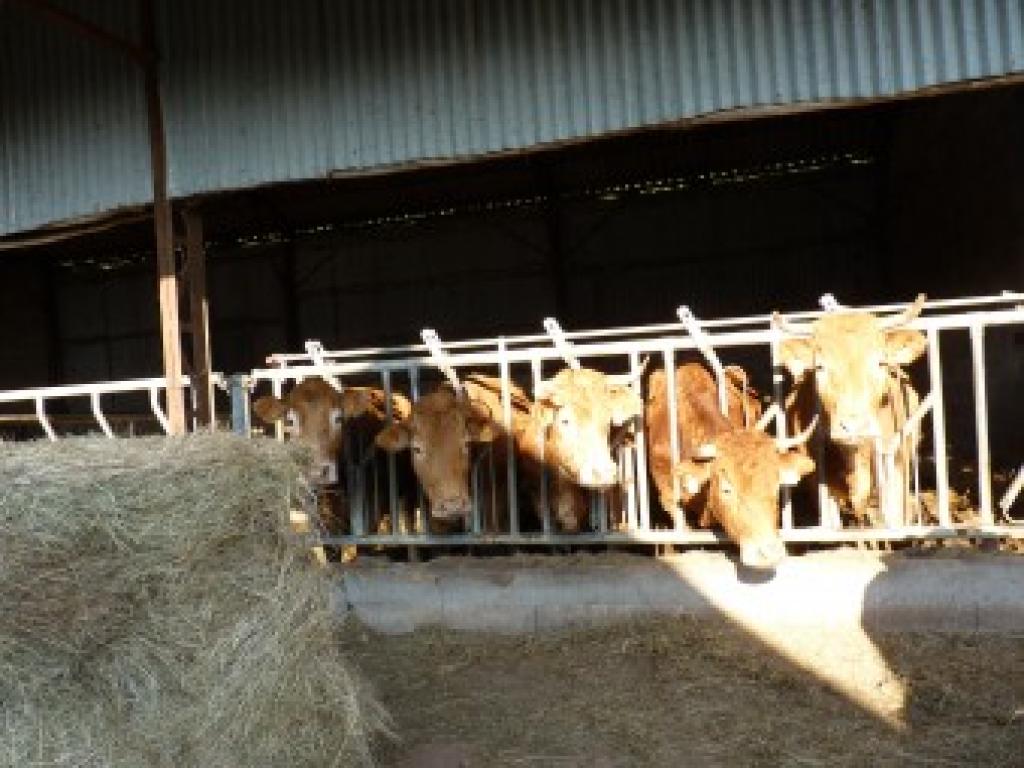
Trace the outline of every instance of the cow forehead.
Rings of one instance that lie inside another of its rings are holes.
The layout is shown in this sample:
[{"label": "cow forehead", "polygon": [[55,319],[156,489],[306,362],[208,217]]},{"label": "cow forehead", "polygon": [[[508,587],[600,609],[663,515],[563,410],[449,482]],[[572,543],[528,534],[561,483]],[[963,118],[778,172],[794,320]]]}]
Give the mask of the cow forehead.
[{"label": "cow forehead", "polygon": [[612,395],[609,391],[609,379],[605,374],[591,369],[582,368],[578,369],[563,369],[547,384],[552,391],[557,391],[566,405],[581,413],[599,412],[609,409],[612,403]]},{"label": "cow forehead", "polygon": [[425,395],[413,405],[411,413],[406,423],[414,434],[421,435],[424,439],[443,441],[465,422],[464,413],[455,393],[445,388]]},{"label": "cow forehead", "polygon": [[727,472],[734,482],[752,482],[758,485],[767,484],[762,490],[773,492],[778,484],[778,475],[781,463],[776,445],[771,437],[757,430],[736,430],[722,435],[715,440],[716,452],[715,463]]},{"label": "cow forehead", "polygon": [[314,407],[318,405],[330,405],[336,399],[336,391],[324,380],[318,377],[314,377],[303,380],[292,389],[287,398],[292,407]]},{"label": "cow forehead", "polygon": [[877,318],[868,313],[837,313],[822,317],[816,322],[814,330],[815,344],[821,354],[827,355],[831,352],[841,353],[851,349],[862,350],[881,347],[884,341]]}]

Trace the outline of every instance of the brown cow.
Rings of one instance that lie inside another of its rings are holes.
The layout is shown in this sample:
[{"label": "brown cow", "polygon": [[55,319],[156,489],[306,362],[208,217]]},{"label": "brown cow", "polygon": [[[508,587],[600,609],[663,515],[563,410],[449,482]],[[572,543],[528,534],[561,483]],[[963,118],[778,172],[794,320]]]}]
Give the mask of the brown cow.
[{"label": "brown cow", "polygon": [[790,450],[809,437],[810,432],[779,443],[750,424],[762,410],[755,394],[737,383],[746,379],[734,370],[728,376],[728,417],[720,412],[715,378],[701,363],[685,363],[676,368],[675,379],[679,460],[676,470],[678,497],[673,479],[666,374],[661,368],[649,376],[645,419],[650,469],[662,505],[680,523],[681,508],[697,515],[700,527],[721,526],[728,537],[739,545],[741,563],[751,568],[773,568],[787,555],[778,529],[780,483],[792,483],[815,468],[813,461],[799,451]]},{"label": "brown cow", "polygon": [[919,358],[926,348],[926,337],[918,331],[901,328],[918,317],[926,300],[923,293],[901,313],[884,318],[860,311],[840,311],[824,315],[811,324],[799,325],[785,321],[778,313],[773,313],[773,324],[784,332],[798,337],[782,341],[779,356],[796,384],[786,403],[787,416],[796,430],[804,428],[818,411],[822,420],[814,446],[824,448],[826,477],[831,498],[848,509],[862,523],[879,521],[868,508],[873,482],[872,458],[876,439],[895,456],[886,493],[889,499],[902,499],[904,513],[907,509],[910,458],[916,448],[916,430],[907,441],[900,438],[900,431],[919,403],[918,396],[902,368]]},{"label": "brown cow", "polygon": [[406,450],[411,452],[413,470],[430,502],[432,516],[447,521],[461,520],[467,527],[473,503],[470,490],[471,444],[495,441],[501,432],[500,404],[489,389],[478,385],[475,381],[466,380],[461,395],[448,385],[444,385],[425,395],[413,404],[407,418],[388,426],[376,436],[376,445],[383,450],[394,453]]},{"label": "brown cow", "polygon": [[[265,396],[256,400],[253,405],[254,414],[262,421],[268,424],[291,419],[293,425],[292,436],[310,448],[314,459],[312,479],[319,487],[338,483],[338,467],[344,451],[344,431],[346,423],[368,440],[387,423],[385,393],[377,388],[351,387],[339,392],[321,377],[310,377],[301,381],[284,397]],[[331,533],[344,533],[347,521],[347,506],[339,491],[338,503],[331,508],[321,510],[325,525]],[[399,395],[392,395],[392,410],[394,419],[404,418],[410,410],[409,402]]]},{"label": "brown cow", "polygon": [[[577,532],[590,509],[586,489],[608,489],[617,483],[617,468],[610,454],[609,433],[613,425],[619,425],[642,412],[640,398],[623,386],[611,384],[606,375],[587,369],[566,369],[544,384],[539,400],[533,404],[520,389],[511,387],[511,423],[520,482],[538,507],[543,466],[549,468],[551,477],[550,507],[561,531]],[[414,468],[437,516],[468,518],[471,506],[469,441],[493,441],[498,483],[505,477],[506,445],[500,379],[477,374],[466,377],[461,399],[446,385],[414,403],[411,418],[380,433],[376,444],[389,452],[412,447]],[[501,508],[491,512],[492,528],[497,526],[504,514],[506,491],[503,485],[494,494]]]}]

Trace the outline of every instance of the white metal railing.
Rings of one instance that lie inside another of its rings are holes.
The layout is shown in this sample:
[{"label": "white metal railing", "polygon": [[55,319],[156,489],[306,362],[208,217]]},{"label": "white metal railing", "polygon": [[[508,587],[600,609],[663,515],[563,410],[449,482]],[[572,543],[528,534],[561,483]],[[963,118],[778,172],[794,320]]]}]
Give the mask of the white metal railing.
[{"label": "white metal railing", "polygon": [[[110,421],[124,421],[104,413],[103,397],[134,393],[147,395],[152,416],[166,435],[170,432],[168,420],[160,401],[160,395],[166,388],[166,378],[158,377],[49,387],[6,391],[0,391],[0,404],[25,404],[33,409],[33,415],[27,419],[22,415],[10,415],[4,420],[8,423],[34,421],[42,430],[49,440],[58,440],[58,432],[54,425],[55,417],[47,413],[47,403],[53,401],[69,401],[87,399],[93,420],[101,433],[108,437],[116,436]],[[223,377],[219,374],[212,374],[214,384],[222,385]],[[188,377],[183,377],[183,386],[191,390]],[[82,419],[77,417],[76,422],[82,424]]]},{"label": "white metal railing", "polygon": [[[502,400],[505,405],[515,372],[530,380],[536,393],[544,361],[558,361],[569,366],[583,359],[602,369],[628,368],[614,377],[623,380],[639,373],[641,356],[656,355],[666,370],[670,423],[675,424],[675,362],[679,353],[702,353],[719,380],[720,393],[724,392],[719,351],[744,348],[767,348],[771,354],[774,402],[781,404],[784,392],[778,357],[779,332],[771,327],[769,314],[699,321],[683,306],[675,323],[571,332],[563,331],[554,319],[546,319],[543,334],[444,342],[431,332],[424,335],[425,344],[335,351],[316,349],[316,357],[302,353],[269,355],[267,367],[252,371],[250,385],[269,383],[275,394],[281,395],[284,383],[316,375],[332,377],[378,377],[381,387],[390,394],[398,376],[409,382],[408,394],[417,399],[423,371],[440,369],[453,382],[459,381],[459,371],[497,369],[502,383]],[[924,313],[906,327],[924,331],[928,341],[929,387],[922,394],[922,409],[911,415],[916,426],[930,416],[936,464],[937,525],[909,522],[904,514],[901,523],[874,528],[840,529],[820,502],[816,526],[795,526],[788,489],[782,489],[782,536],[789,541],[835,541],[1022,534],[1021,529],[997,523],[993,516],[983,338],[986,328],[1024,324],[1024,293],[1005,292],[1000,295],[930,301],[924,305]],[[428,533],[423,508],[416,509],[416,532],[403,532],[397,522],[393,461],[387,461],[389,497],[385,508],[391,513],[392,531],[386,534],[372,534],[368,516],[372,503],[353,511],[353,528],[362,534],[324,539],[328,543],[352,543],[409,545],[446,543],[707,543],[719,539],[712,531],[653,528],[644,426],[638,423],[631,446],[622,446],[618,457],[624,489],[620,509],[611,510],[625,523],[625,530],[609,530],[607,505],[595,494],[592,533],[554,534],[546,498],[542,497],[540,531],[521,531],[515,496],[515,467],[511,457],[506,469],[509,488],[509,524],[505,532],[481,532],[479,508],[474,510],[472,532],[455,536],[438,536]],[[940,333],[966,329],[971,339],[978,449],[979,523],[970,527],[952,523],[946,453],[945,402],[940,361]],[[785,313],[790,320],[812,320],[841,307],[830,295],[823,297],[824,310]],[[857,308],[874,312],[899,311],[905,304],[885,304]],[[776,434],[784,438],[786,426],[781,407],[774,410]],[[679,457],[675,428],[669,430],[673,464]],[[377,461],[362,470],[377,477]],[[823,484],[823,462],[819,461],[819,483]],[[479,463],[476,471],[488,471],[484,463]],[[920,485],[913,484],[920,504]],[[474,495],[477,506],[487,501]]]}]

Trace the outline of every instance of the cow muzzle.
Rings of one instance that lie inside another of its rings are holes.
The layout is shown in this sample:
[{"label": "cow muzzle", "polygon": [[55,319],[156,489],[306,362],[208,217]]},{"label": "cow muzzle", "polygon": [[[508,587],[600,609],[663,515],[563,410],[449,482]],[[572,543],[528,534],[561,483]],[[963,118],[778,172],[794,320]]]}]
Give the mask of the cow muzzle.
[{"label": "cow muzzle", "polygon": [[472,501],[469,497],[463,496],[454,496],[442,499],[431,505],[431,511],[433,516],[444,519],[461,519],[468,520],[472,510]]},{"label": "cow muzzle", "polygon": [[588,462],[580,466],[576,479],[577,484],[585,488],[599,490],[613,487],[619,478],[616,464],[609,457],[602,457],[598,459]]},{"label": "cow muzzle", "polygon": [[776,568],[787,556],[787,551],[784,543],[780,537],[775,536],[742,543],[740,547],[740,561],[744,567],[759,570],[770,570]]},{"label": "cow muzzle", "polygon": [[881,435],[877,420],[860,416],[838,416],[833,420],[830,435],[832,440],[836,442],[850,444],[872,439]]}]

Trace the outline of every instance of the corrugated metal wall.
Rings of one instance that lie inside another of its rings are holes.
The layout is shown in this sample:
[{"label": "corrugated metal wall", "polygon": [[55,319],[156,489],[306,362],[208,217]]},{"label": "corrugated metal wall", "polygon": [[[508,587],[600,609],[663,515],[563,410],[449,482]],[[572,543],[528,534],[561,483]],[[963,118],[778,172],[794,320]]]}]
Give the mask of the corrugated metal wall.
[{"label": "corrugated metal wall", "polygon": [[[5,3],[0,10],[0,234],[33,228],[51,222],[104,211],[122,205],[146,202],[152,198],[145,105],[141,76],[118,52]],[[101,3],[78,3],[74,9],[109,31],[125,36],[135,36],[134,1],[111,0]]]},{"label": "corrugated metal wall", "polygon": [[[828,3],[809,0],[505,0],[499,1],[313,0],[179,0],[162,3],[160,25],[166,63],[165,84],[172,191],[182,195],[435,159],[475,156],[671,121],[733,108],[884,96],[944,83],[1024,71],[1024,11],[1020,0],[834,0]],[[8,5],[0,5],[0,234],[29,229],[52,221],[147,201],[150,197],[144,108],[138,76],[112,52]],[[65,0],[66,6],[114,31],[131,34],[137,26],[129,0]]]}]

